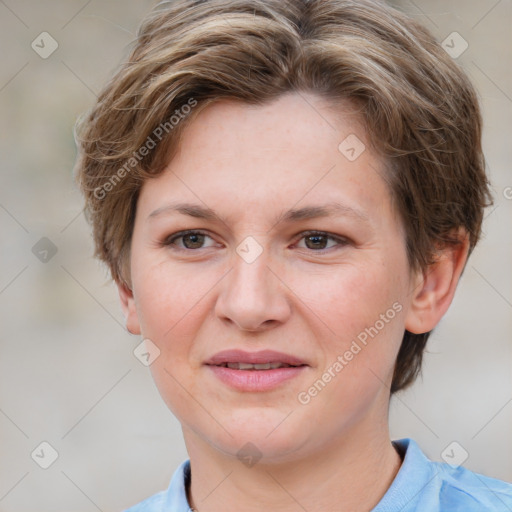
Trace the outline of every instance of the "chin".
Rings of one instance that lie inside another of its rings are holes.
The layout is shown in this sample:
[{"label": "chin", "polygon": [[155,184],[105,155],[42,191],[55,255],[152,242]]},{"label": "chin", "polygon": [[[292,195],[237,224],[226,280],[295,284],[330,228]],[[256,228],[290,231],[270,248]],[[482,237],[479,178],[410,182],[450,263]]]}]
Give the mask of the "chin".
[{"label": "chin", "polygon": [[219,426],[212,431],[211,424],[205,425],[202,433],[195,430],[209,445],[224,453],[237,459],[244,463],[245,457],[262,463],[275,464],[287,462],[300,458],[301,448],[308,444],[308,431],[292,420],[293,414],[288,418],[280,411],[266,407],[264,410],[244,409],[232,412],[229,421],[225,421],[221,424],[229,433]]}]

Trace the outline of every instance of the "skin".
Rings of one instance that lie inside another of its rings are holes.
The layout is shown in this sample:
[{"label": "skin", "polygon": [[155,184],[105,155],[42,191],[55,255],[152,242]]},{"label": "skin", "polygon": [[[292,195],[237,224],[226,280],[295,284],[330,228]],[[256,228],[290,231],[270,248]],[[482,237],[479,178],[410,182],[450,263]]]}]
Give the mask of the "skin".
[{"label": "skin", "polygon": [[[192,469],[190,504],[200,512],[228,510],[323,511],[370,511],[386,492],[402,462],[390,442],[388,427],[389,392],[394,364],[404,330],[419,333],[433,329],[449,306],[467,255],[467,236],[460,245],[439,251],[437,262],[424,272],[412,272],[407,261],[403,225],[393,207],[388,187],[382,178],[383,162],[371,151],[356,114],[348,104],[334,109],[317,96],[291,93],[261,107],[223,100],[209,106],[185,129],[179,152],[161,175],[144,183],[138,202],[131,249],[130,286],[118,285],[128,330],[151,340],[161,352],[150,368],[161,396],[181,423]],[[295,355],[310,365],[297,377],[268,392],[239,392],[225,385],[202,363],[216,353],[233,347],[249,351],[271,349]],[[350,347],[353,340],[397,303],[402,308],[307,405],[297,400]],[[276,222],[286,210],[340,202],[352,212],[287,222]],[[173,202],[185,202],[212,209],[223,220],[207,220],[165,209]],[[355,134],[367,147],[355,161],[349,161],[337,148],[349,134]],[[263,251],[253,263],[246,263],[235,250],[249,235],[258,242]],[[237,459],[238,451],[249,441],[263,456],[250,468]],[[205,238],[172,239],[171,235],[190,228],[204,231]],[[321,231],[341,239],[308,239],[307,230]]]}]

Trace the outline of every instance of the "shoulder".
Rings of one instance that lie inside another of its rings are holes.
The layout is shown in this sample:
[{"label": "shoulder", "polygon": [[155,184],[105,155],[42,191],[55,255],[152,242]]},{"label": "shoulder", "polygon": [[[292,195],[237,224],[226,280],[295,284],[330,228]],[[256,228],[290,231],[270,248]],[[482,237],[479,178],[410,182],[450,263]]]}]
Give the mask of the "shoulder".
[{"label": "shoulder", "polygon": [[508,483],[473,472],[463,467],[429,460],[414,441],[410,439],[402,439],[393,443],[403,458],[403,463],[391,486],[373,512],[411,512],[420,510],[424,512],[495,512],[512,512],[512,484]]},{"label": "shoulder", "polygon": [[438,472],[437,477],[439,489],[439,500],[442,510],[464,510],[465,512],[486,510],[487,511],[512,511],[512,484],[496,479],[485,476],[462,467],[453,467],[448,464],[438,463],[432,463]]}]

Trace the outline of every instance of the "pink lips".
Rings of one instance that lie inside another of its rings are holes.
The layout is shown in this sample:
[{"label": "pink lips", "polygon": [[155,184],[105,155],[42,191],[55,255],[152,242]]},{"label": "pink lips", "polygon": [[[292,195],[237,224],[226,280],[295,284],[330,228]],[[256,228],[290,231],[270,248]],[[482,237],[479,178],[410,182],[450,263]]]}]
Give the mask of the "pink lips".
[{"label": "pink lips", "polygon": [[305,365],[305,362],[291,355],[270,350],[266,350],[255,352],[248,352],[236,349],[220,351],[204,363],[208,365],[218,365],[224,363],[242,363],[261,364],[266,363],[279,362],[295,366]]},{"label": "pink lips", "polygon": [[[218,378],[224,383],[231,387],[243,392],[270,391],[283,383],[299,375],[307,369],[308,365],[303,361],[292,355],[269,350],[254,352],[248,352],[234,349],[219,352],[204,363],[213,373]],[[228,363],[264,364],[269,363],[283,363],[291,366],[272,369],[264,369],[260,370],[252,369],[245,370],[229,368],[224,365]]]}]

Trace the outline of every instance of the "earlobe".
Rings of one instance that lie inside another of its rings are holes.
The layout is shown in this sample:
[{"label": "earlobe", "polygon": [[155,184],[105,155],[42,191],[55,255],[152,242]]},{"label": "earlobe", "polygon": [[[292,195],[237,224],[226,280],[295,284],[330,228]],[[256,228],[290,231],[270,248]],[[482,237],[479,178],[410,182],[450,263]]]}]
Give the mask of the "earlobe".
[{"label": "earlobe", "polygon": [[126,284],[120,282],[116,282],[120,299],[122,311],[125,318],[127,330],[132,334],[141,335],[141,330],[136,307],[133,292]]},{"label": "earlobe", "polygon": [[405,329],[414,334],[419,334],[431,331],[439,322],[452,302],[456,288],[465,265],[467,259],[469,247],[469,236],[464,232],[459,234],[459,242],[455,244],[450,244],[439,251],[436,260],[419,275],[412,292],[412,297],[409,310],[406,317]]}]

